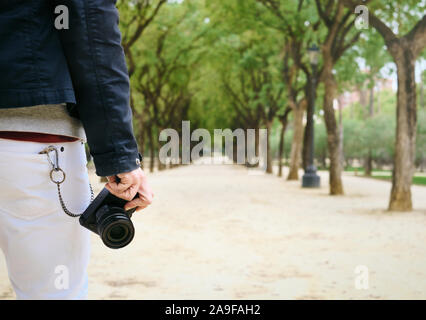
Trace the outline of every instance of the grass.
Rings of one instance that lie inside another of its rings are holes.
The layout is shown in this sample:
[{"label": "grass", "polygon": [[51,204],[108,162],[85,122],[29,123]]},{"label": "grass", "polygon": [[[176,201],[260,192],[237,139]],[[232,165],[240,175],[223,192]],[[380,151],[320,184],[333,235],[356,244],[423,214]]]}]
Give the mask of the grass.
[{"label": "grass", "polygon": [[[387,170],[373,170],[372,172],[372,176],[369,176],[372,178],[384,180],[390,180],[392,179],[392,175],[391,171]],[[426,186],[426,176],[422,175],[422,176],[418,175],[413,177],[413,184]],[[348,170],[345,169],[346,172],[353,172],[357,171],[358,176],[363,176],[365,171],[361,168],[358,169],[354,168],[348,168]]]},{"label": "grass", "polygon": [[[355,172],[355,171],[360,174],[364,174],[364,168],[362,167],[345,167],[344,171],[349,172]],[[372,169],[372,172],[391,172],[388,170]]]},{"label": "grass", "polygon": [[425,185],[426,187],[426,176],[414,176],[413,179],[413,183],[416,184],[421,185]]},{"label": "grass", "polygon": [[[426,176],[414,176],[413,179],[413,184],[417,185],[421,185],[426,186]],[[370,177],[384,180],[391,180],[392,177],[391,176],[379,175],[374,175]]]}]

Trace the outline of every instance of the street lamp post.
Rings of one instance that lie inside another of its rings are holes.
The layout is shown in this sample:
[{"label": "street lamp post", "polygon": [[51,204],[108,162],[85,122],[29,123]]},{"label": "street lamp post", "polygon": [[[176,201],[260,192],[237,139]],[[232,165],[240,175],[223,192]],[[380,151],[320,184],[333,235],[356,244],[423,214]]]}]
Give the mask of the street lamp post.
[{"label": "street lamp post", "polygon": [[319,53],[319,48],[315,44],[308,49],[309,58],[312,69],[312,75],[310,91],[310,96],[308,108],[307,113],[307,126],[310,126],[310,130],[307,130],[308,134],[309,152],[308,162],[306,167],[305,172],[302,178],[302,188],[316,188],[320,187],[320,178],[317,174],[317,169],[314,163],[314,116],[315,104],[316,92],[317,70],[318,61]]}]

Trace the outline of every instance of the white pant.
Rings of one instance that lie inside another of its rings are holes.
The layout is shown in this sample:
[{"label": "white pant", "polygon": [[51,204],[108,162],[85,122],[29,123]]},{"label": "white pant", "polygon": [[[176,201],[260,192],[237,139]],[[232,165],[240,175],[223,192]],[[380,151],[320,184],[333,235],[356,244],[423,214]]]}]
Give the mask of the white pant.
[{"label": "white pant", "polygon": [[59,153],[59,165],[66,174],[66,179],[61,185],[62,196],[68,209],[75,213],[82,213],[90,203],[90,192],[84,147],[81,141],[51,144],[0,139],[0,247],[5,255],[9,278],[18,299],[86,299],[88,285],[87,272],[90,250],[90,232],[79,224],[78,218],[73,218],[65,214],[60,205],[56,186],[49,178],[51,167],[45,154],[38,154],[41,150],[50,145],[57,146]]}]

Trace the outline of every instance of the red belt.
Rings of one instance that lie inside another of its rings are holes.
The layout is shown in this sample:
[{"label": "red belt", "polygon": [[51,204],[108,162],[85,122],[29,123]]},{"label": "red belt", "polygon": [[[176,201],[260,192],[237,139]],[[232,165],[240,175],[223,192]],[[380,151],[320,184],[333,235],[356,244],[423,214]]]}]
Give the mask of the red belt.
[{"label": "red belt", "polygon": [[4,139],[8,139],[20,141],[38,142],[43,143],[52,143],[73,142],[79,140],[78,138],[60,135],[48,134],[44,133],[28,132],[1,131],[0,131],[0,138]]}]

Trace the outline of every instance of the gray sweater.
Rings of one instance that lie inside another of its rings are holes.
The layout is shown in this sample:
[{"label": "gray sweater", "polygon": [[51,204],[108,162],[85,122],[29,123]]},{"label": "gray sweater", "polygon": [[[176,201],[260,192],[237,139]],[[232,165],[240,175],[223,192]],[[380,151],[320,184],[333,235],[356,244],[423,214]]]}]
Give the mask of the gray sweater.
[{"label": "gray sweater", "polygon": [[2,109],[0,107],[0,131],[8,131],[31,132],[44,133],[74,137],[81,139],[85,142],[86,140],[85,132],[81,123],[78,119],[71,117],[67,112],[65,104],[60,104],[58,105],[47,105],[27,107]]}]

